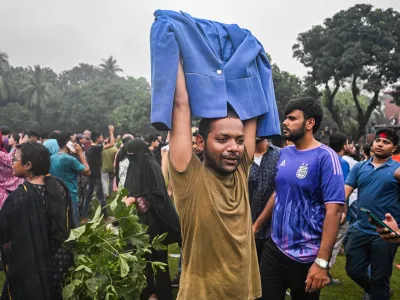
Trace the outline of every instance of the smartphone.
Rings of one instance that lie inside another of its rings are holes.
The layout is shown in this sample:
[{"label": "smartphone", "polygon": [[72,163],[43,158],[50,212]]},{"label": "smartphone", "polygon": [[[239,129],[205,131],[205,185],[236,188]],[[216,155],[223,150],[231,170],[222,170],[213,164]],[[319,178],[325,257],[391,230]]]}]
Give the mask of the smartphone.
[{"label": "smartphone", "polygon": [[70,140],[67,144],[68,149],[73,153],[76,153],[76,150],[74,145]]},{"label": "smartphone", "polygon": [[387,228],[389,231],[390,232],[395,234],[395,238],[400,238],[400,235],[391,228],[386,224],[379,219],[376,215],[369,210],[365,208],[361,207],[360,210],[368,215],[369,218],[371,219],[375,226],[383,228]]}]

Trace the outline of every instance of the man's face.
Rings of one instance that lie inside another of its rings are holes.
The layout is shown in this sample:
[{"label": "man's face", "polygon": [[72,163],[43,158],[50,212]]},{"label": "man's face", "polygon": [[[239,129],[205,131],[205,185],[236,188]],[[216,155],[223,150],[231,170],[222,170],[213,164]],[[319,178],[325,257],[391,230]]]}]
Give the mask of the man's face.
[{"label": "man's face", "polygon": [[203,155],[203,148],[197,144],[197,138],[198,137],[194,136],[193,135],[192,140],[193,151],[198,157]]},{"label": "man's face", "polygon": [[86,142],[86,138],[82,138],[79,140],[80,144],[84,144]]},{"label": "man's face", "polygon": [[38,137],[34,136],[30,136],[29,138],[28,136],[28,142],[35,142],[33,143],[38,142]]},{"label": "man's face", "polygon": [[156,148],[159,146],[159,140],[155,140],[157,141],[153,141],[151,145]]},{"label": "man's face", "polygon": [[90,139],[91,135],[91,132],[90,131],[86,131],[85,130],[84,135],[86,139]]},{"label": "man's face", "polygon": [[213,122],[211,126],[211,130],[208,135],[206,144],[200,135],[197,136],[197,140],[200,147],[204,147],[204,162],[207,166],[221,174],[228,175],[236,171],[244,152],[244,139],[243,124],[241,120],[232,118],[223,118]]},{"label": "man's face", "polygon": [[12,160],[13,175],[20,178],[26,178],[27,176],[28,171],[31,167],[31,162],[26,163],[28,164],[23,165],[21,159],[21,150],[19,149],[17,149]]},{"label": "man's face", "polygon": [[304,137],[306,130],[306,124],[307,120],[305,120],[303,112],[299,110],[295,110],[293,111],[287,115],[285,120],[283,123],[283,137],[288,140],[294,142]]},{"label": "man's face", "polygon": [[355,142],[351,142],[351,144],[348,140],[344,148],[346,154],[350,155],[350,156],[355,154],[356,153],[356,149],[354,143]]},{"label": "man's face", "polygon": [[162,136],[159,136],[157,137],[159,142],[163,141],[162,140]]},{"label": "man's face", "polygon": [[384,138],[378,138],[374,140],[372,147],[375,157],[379,158],[380,159],[385,159],[390,157],[396,149],[396,148],[393,143],[389,140]]},{"label": "man's face", "polygon": [[12,147],[14,147],[17,143],[13,136],[11,135],[8,140],[9,145]]},{"label": "man's face", "polygon": [[104,139],[102,135],[99,135],[101,136],[97,139],[97,143],[100,143],[98,144],[103,143]]}]

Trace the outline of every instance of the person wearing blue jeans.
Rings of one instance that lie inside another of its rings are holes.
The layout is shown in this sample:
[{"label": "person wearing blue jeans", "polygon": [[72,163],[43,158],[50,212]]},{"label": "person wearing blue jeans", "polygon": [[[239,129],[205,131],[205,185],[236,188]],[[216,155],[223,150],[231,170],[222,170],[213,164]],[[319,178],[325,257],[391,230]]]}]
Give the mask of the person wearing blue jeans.
[{"label": "person wearing blue jeans", "polygon": [[88,220],[88,207],[91,201],[93,195],[94,189],[96,189],[96,193],[101,206],[103,214],[105,219],[108,219],[107,209],[105,208],[106,204],[101,178],[102,158],[102,152],[107,149],[113,147],[115,143],[114,134],[114,126],[109,125],[109,142],[103,146],[104,139],[102,134],[98,132],[93,131],[91,134],[92,145],[86,150],[86,155],[90,169],[91,173],[88,182],[88,192],[85,200],[83,206],[83,218],[81,223],[85,224]]},{"label": "person wearing blue jeans", "polygon": [[105,208],[106,204],[102,185],[101,178],[94,177],[90,177],[88,183],[88,188],[86,198],[83,205],[83,218],[88,218],[88,209],[89,205],[91,202],[93,195],[94,190],[96,189],[96,191],[97,197],[102,208],[102,213],[104,214],[104,218],[108,217],[107,209]]},{"label": "person wearing blue jeans", "polygon": [[376,231],[376,226],[370,223],[368,216],[359,208],[366,208],[383,220],[386,213],[390,213],[396,221],[400,222],[400,163],[394,161],[391,157],[400,139],[394,130],[389,128],[384,128],[377,131],[372,147],[375,156],[366,161],[361,162],[354,166],[347,178],[345,187],[347,200],[353,190],[358,188],[358,210],[357,219],[348,232],[348,240],[345,246],[346,260],[346,271],[349,277],[364,289],[365,293],[364,299],[381,300],[387,300],[391,298],[390,279],[392,274],[393,262],[396,252],[397,246],[382,240]]}]

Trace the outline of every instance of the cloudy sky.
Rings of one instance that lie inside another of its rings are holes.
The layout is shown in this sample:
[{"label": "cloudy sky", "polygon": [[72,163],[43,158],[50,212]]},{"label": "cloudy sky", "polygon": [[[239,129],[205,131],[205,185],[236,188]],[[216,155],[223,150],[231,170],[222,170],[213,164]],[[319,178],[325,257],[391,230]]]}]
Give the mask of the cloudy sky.
[{"label": "cloudy sky", "polygon": [[153,12],[157,9],[183,10],[195,17],[215,20],[226,23],[237,23],[241,27],[249,29],[263,44],[267,52],[271,54],[274,62],[281,68],[302,77],[306,74],[306,69],[298,62],[292,58],[292,47],[298,34],[309,29],[340,10],[345,9],[359,2],[369,3],[380,8],[393,7],[400,12],[400,0],[273,0],[232,0],[228,1],[214,0],[62,0],[1,0],[0,35],[0,51],[8,53],[12,65],[26,66],[36,64],[53,68],[57,72],[71,68],[81,62],[98,65],[101,59],[113,55],[124,70],[124,75],[150,77],[149,40],[149,33],[153,18]]}]

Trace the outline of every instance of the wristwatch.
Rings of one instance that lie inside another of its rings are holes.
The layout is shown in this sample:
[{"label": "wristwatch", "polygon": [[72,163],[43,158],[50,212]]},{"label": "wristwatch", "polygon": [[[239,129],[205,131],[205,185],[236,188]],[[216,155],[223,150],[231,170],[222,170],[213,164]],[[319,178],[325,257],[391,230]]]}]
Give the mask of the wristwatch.
[{"label": "wristwatch", "polygon": [[316,264],[320,267],[324,269],[327,269],[328,267],[328,261],[324,260],[325,259],[316,258],[315,261]]}]

